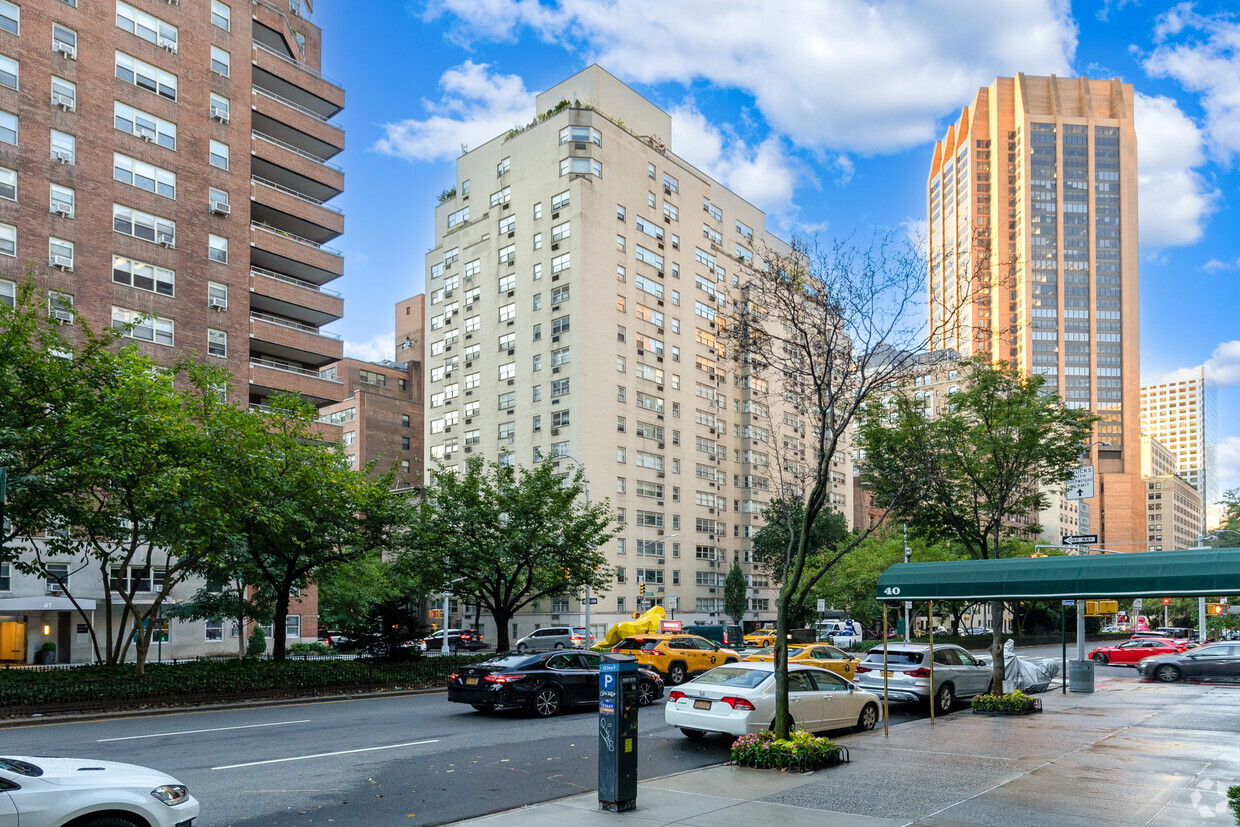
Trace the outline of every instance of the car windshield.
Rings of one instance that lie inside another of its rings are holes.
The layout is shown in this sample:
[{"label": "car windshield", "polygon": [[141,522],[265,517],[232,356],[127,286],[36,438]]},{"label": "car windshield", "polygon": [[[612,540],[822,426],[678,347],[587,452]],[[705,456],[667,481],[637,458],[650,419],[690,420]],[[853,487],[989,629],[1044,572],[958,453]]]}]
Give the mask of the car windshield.
[{"label": "car windshield", "polygon": [[39,767],[31,763],[12,758],[0,758],[0,769],[2,769],[28,777],[38,777],[43,775],[43,770]]},{"label": "car windshield", "polygon": [[666,642],[659,640],[645,640],[640,642],[642,651],[651,651],[657,649],[661,643]]},{"label": "car windshield", "polygon": [[631,637],[623,640],[617,644],[614,648],[621,649],[640,649],[647,639],[643,638],[635,638]]},{"label": "car windshield", "polygon": [[[923,662],[924,653],[895,650],[888,650],[886,657],[887,664],[895,666],[919,664]],[[884,653],[881,648],[868,651],[865,663],[884,663]]]},{"label": "car windshield", "polygon": [[755,688],[774,676],[771,672],[723,666],[713,669],[694,679],[691,683],[702,685],[721,686],[736,688]]}]

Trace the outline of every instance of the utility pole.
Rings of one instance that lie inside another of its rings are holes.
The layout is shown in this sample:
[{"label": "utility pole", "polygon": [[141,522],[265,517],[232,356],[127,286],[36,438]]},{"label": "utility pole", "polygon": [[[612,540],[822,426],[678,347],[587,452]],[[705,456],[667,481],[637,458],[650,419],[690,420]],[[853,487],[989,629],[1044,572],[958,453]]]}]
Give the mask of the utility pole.
[{"label": "utility pole", "polygon": [[[910,642],[910,617],[911,601],[904,601],[905,641],[906,644]],[[911,560],[911,549],[908,544],[908,540],[907,523],[904,523],[903,529],[904,541],[904,562],[908,564]],[[934,623],[932,615],[928,620],[931,625]]]}]

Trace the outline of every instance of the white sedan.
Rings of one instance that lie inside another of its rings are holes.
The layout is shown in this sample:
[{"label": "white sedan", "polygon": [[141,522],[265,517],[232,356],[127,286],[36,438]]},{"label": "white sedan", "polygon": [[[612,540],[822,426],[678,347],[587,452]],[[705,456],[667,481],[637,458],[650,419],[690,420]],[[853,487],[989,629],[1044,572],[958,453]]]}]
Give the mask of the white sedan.
[{"label": "white sedan", "polygon": [[192,827],[201,807],[178,780],[158,771],[131,764],[83,759],[32,757],[0,757],[0,827],[59,827],[72,823],[73,827],[120,827],[124,825],[150,825],[154,827]]},{"label": "white sedan", "polygon": [[[665,711],[665,723],[680,728],[687,737],[699,738],[710,731],[737,736],[772,729],[775,715],[775,685],[774,664],[770,662],[740,662],[717,667],[678,687],[669,693]],[[809,664],[789,664],[789,703],[795,729],[812,732],[852,727],[859,731],[872,729],[880,718],[878,696],[860,689],[849,681],[827,670]]]}]

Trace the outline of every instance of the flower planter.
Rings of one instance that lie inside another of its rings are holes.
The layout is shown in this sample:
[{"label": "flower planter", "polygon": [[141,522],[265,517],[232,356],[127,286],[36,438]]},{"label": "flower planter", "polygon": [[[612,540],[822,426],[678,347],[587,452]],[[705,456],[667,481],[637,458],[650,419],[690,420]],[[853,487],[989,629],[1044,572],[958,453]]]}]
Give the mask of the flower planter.
[{"label": "flower planter", "polygon": [[732,752],[732,765],[756,769],[804,773],[849,762],[850,758],[847,748],[833,743],[828,739],[801,732],[792,733],[788,741],[776,741],[772,732],[764,731],[759,733],[743,736],[734,742]]},{"label": "flower planter", "polygon": [[1040,699],[1033,699],[1033,706],[1022,710],[988,710],[984,711],[975,708],[972,710],[974,714],[991,717],[1020,716],[1025,715],[1038,714],[1043,712],[1042,705]]}]

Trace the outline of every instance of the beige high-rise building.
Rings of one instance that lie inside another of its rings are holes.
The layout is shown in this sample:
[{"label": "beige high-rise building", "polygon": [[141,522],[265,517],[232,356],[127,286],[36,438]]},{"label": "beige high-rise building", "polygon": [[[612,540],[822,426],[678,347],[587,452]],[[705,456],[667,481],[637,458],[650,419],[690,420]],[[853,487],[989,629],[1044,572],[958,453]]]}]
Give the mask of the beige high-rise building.
[{"label": "beige high-rise building", "polygon": [[1142,380],[1141,390],[1141,431],[1157,439],[1174,452],[1178,462],[1170,473],[1176,473],[1199,492],[1207,506],[1219,500],[1216,458],[1216,390],[1213,382],[1207,378],[1204,365]]},{"label": "beige high-rise building", "polygon": [[1142,469],[1146,490],[1146,542],[1149,551],[1178,550],[1195,546],[1204,521],[1201,493],[1176,473],[1177,461],[1176,454],[1154,437],[1144,433],[1141,439]]},{"label": "beige high-rise building", "polygon": [[[750,541],[774,485],[772,437],[748,388],[725,354],[722,331],[729,296],[764,246],[786,252],[787,245],[766,233],[764,213],[672,153],[670,116],[600,68],[593,66],[537,96],[537,118],[460,156],[455,187],[443,196],[436,214],[436,247],[427,255],[426,348],[426,444],[428,464],[461,465],[470,454],[527,466],[551,455],[565,473],[582,463],[593,502],[608,497],[624,530],[606,549],[619,577],[590,612],[595,634],[637,610],[639,578],[644,576],[648,597],[686,622],[724,620],[724,579],[734,560],[750,575],[749,621],[774,618],[774,592],[749,563]],[[541,626],[582,622],[581,594],[546,601],[514,619],[513,639]],[[832,506],[850,516],[851,470],[840,455]]]},{"label": "beige high-rise building", "polygon": [[1118,81],[1017,75],[982,88],[936,146],[928,183],[931,307],[935,321],[952,320],[933,346],[1011,362],[1046,379],[1070,407],[1086,408],[1101,414],[1089,458],[1095,469],[1095,497],[1085,501],[1091,521],[1079,530],[1098,534],[1104,547],[1122,551],[1145,548],[1145,500],[1140,468],[1137,230],[1137,167],[1132,85]]}]

